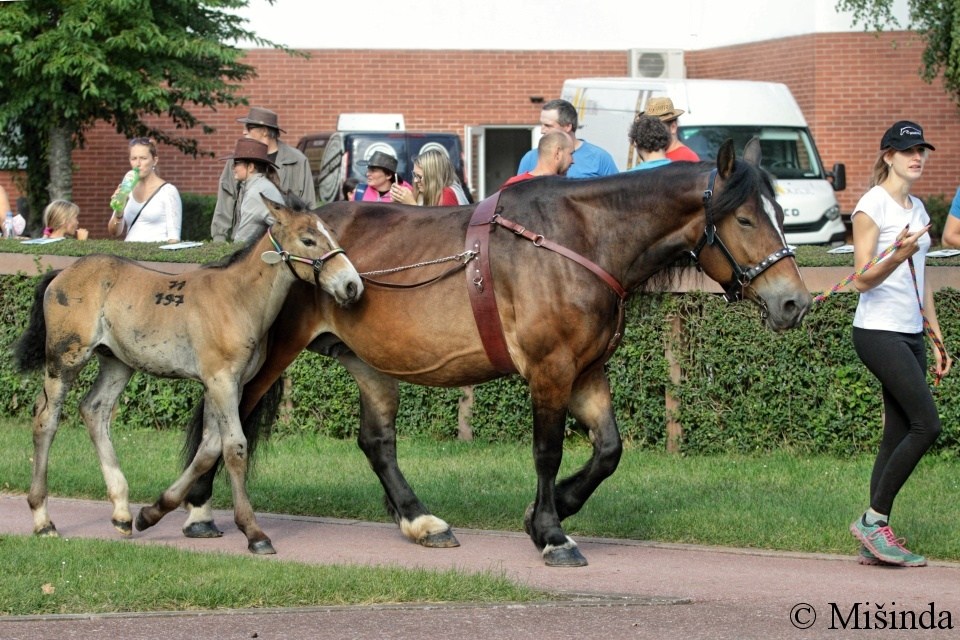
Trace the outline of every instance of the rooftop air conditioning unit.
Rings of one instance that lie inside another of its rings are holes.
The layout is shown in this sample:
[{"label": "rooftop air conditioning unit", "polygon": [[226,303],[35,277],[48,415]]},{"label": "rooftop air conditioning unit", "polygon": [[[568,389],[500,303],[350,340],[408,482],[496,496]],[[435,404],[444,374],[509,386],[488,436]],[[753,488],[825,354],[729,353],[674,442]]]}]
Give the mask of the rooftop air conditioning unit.
[{"label": "rooftop air conditioning unit", "polygon": [[663,79],[672,78],[681,79],[685,78],[684,54],[683,50],[675,49],[630,49],[628,52],[630,77],[653,79]]}]

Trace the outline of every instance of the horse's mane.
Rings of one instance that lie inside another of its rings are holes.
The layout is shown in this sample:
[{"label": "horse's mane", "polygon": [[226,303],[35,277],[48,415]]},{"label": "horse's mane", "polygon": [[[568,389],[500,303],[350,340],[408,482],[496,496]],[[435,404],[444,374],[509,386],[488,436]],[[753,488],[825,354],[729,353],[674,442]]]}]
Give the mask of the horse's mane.
[{"label": "horse's mane", "polygon": [[715,221],[719,221],[744,204],[751,195],[757,193],[766,193],[772,196],[774,192],[771,179],[767,173],[742,160],[737,159],[735,163],[733,173],[724,185],[723,191],[716,195],[711,204],[711,210]]},{"label": "horse's mane", "polygon": [[[734,212],[755,193],[764,193],[774,198],[773,180],[769,173],[742,160],[735,160],[733,173],[725,183],[723,190],[711,200],[710,211],[715,223]],[[685,270],[694,265],[692,256],[684,253],[674,261],[655,273],[640,285],[639,292],[671,290],[675,288]],[[678,163],[673,163],[659,169],[665,172]],[[711,163],[700,162],[700,167]]]}]

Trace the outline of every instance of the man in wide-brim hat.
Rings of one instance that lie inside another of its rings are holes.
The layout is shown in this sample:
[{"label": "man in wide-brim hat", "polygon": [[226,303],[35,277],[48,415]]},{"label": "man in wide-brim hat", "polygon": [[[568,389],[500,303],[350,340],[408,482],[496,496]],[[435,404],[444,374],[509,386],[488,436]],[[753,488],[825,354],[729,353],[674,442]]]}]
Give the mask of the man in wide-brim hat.
[{"label": "man in wide-brim hat", "polygon": [[[280,127],[278,116],[274,111],[261,107],[251,107],[247,115],[236,120],[244,125],[244,137],[266,145],[269,158],[275,166],[279,181],[281,191],[293,193],[311,208],[316,205],[316,195],[314,183],[308,159],[303,153],[280,140],[280,134],[286,132]],[[241,194],[230,166],[224,168],[220,181],[217,202],[211,226],[211,236],[215,242],[225,240],[237,223],[239,216],[237,209]]]},{"label": "man in wide-brim hat", "polygon": [[259,141],[248,138],[239,138],[236,143],[234,153],[226,157],[233,180],[239,185],[239,204],[236,208],[238,216],[233,229],[232,239],[236,242],[249,242],[258,240],[267,229],[269,211],[261,198],[261,194],[276,202],[283,202],[283,195],[275,182],[277,166],[271,159],[267,145]]}]

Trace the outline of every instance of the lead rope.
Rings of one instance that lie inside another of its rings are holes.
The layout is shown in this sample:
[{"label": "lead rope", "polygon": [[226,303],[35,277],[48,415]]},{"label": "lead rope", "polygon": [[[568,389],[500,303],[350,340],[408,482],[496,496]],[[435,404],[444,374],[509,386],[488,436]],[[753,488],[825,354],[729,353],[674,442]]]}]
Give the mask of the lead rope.
[{"label": "lead rope", "polygon": [[819,303],[840,290],[861,276],[902,245],[902,241],[898,240],[889,246],[876,256],[860,269],[851,274],[839,282],[830,289],[816,296],[812,302]]},{"label": "lead rope", "polygon": [[[813,299],[813,303],[820,303],[852,282],[859,278],[878,263],[901,246],[902,241],[898,240],[889,246],[871,260],[860,269],[854,272],[839,282],[830,289],[820,294]],[[923,307],[916,276],[915,267],[911,256],[909,264],[925,333],[930,337],[931,341],[938,350],[945,364],[947,357],[945,347],[941,339],[937,336],[923,311]],[[939,385],[942,378],[941,374],[934,372],[934,386]]]},{"label": "lead rope", "polygon": [[[947,354],[942,340],[938,337],[923,310],[922,298],[919,290],[915,267],[911,256],[908,260],[918,304],[921,314],[924,331],[929,337],[931,341],[937,349],[941,357],[941,363],[946,364],[947,360]],[[932,372],[934,376],[934,386],[939,385],[943,375],[934,369]]]}]

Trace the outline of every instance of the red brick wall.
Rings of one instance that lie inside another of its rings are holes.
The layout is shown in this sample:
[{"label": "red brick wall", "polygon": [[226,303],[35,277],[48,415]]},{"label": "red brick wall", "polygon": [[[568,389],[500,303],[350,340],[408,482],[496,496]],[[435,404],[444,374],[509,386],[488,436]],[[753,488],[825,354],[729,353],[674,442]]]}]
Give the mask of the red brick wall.
[{"label": "red brick wall", "polygon": [[924,126],[926,138],[937,147],[926,167],[923,178],[915,184],[915,194],[921,196],[943,194],[951,199],[960,181],[960,120],[956,106],[945,93],[940,78],[928,85],[919,78],[923,44],[909,32],[876,35],[864,33],[837,33],[803,36],[686,53],[687,76],[772,81],[787,83],[799,103],[811,128],[825,165],[844,161],[847,169],[847,190],[837,194],[842,210],[848,214],[867,187],[882,133],[895,121],[906,118]]},{"label": "red brick wall", "polygon": [[[269,50],[252,50],[248,59],[261,73],[243,89],[252,104],[275,109],[286,132],[282,137],[293,145],[304,133],[333,129],[340,112],[402,112],[409,129],[451,131],[462,135],[464,124],[532,124],[538,120],[540,106],[530,102],[530,96],[557,97],[565,78],[588,76],[620,76],[628,72],[626,51],[570,52],[540,51],[430,51],[312,50],[308,60]],[[849,189],[839,195],[843,210],[848,213],[865,188],[877,145],[884,129],[897,119],[914,119],[926,128],[928,138],[938,147],[917,187],[917,195],[953,194],[960,178],[953,167],[960,166],[960,123],[955,106],[943,92],[939,80],[928,86],[918,78],[922,45],[909,34],[836,33],[808,35],[686,53],[687,77],[746,79],[784,82],[791,88],[805,114],[826,164],[846,162]],[[125,141],[107,126],[100,126],[88,134],[86,149],[75,152],[74,199],[81,207],[81,221],[96,236],[104,236],[108,199],[127,167]],[[183,192],[214,193],[223,164],[219,157],[229,153],[242,128],[234,121],[246,113],[246,108],[204,113],[203,118],[218,131],[201,137],[203,149],[214,152],[218,158],[191,159],[169,148],[160,148],[160,173]],[[9,176],[0,175],[0,185],[9,186]]]},{"label": "red brick wall", "polygon": [[[462,135],[464,124],[530,124],[538,122],[540,106],[530,102],[530,96],[558,97],[564,79],[575,76],[622,75],[627,72],[627,52],[479,51],[428,51],[312,50],[310,59],[296,58],[271,50],[252,50],[248,61],[257,68],[260,75],[243,89],[251,105],[264,106],[278,112],[284,140],[293,145],[305,133],[334,129],[340,112],[383,112],[403,114],[409,130],[451,131]],[[127,169],[125,141],[106,127],[99,127],[88,135],[87,150],[75,152],[74,199],[81,207],[81,220],[95,235],[105,235],[109,196]],[[214,193],[223,165],[220,159],[203,158],[195,160],[168,148],[160,148],[159,172],[183,192]],[[246,107],[205,114],[204,119],[218,131],[202,138],[204,149],[214,151],[218,157],[229,154],[243,129],[235,120],[247,113]]]}]

